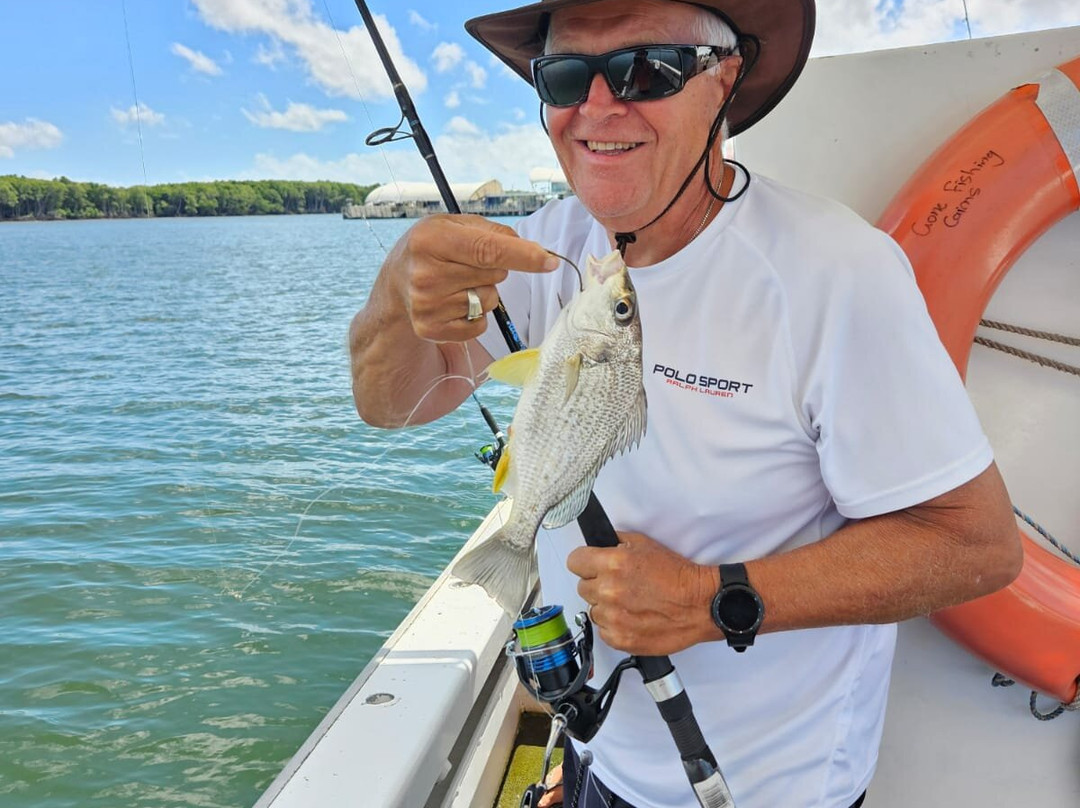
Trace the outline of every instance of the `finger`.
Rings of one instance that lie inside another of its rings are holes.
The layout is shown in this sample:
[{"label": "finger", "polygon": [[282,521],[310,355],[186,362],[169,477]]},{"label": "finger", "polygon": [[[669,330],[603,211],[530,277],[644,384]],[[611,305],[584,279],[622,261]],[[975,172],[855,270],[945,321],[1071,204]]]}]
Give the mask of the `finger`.
[{"label": "finger", "polygon": [[563,786],[560,784],[546,791],[537,804],[539,808],[547,808],[547,806],[553,806],[562,803],[563,799]]},{"label": "finger", "polygon": [[[453,294],[446,300],[440,319],[448,323],[465,316],[467,321],[470,307],[469,296],[470,290],[475,293],[480,303],[481,315],[485,315],[496,308],[500,301],[498,292],[494,286],[477,286],[467,288]],[[473,318],[472,323],[483,318]]]},{"label": "finger", "polygon": [[580,598],[585,603],[587,608],[598,602],[599,598],[599,594],[598,587],[594,579],[583,579],[578,582],[577,587],[577,591]]},{"label": "finger", "polygon": [[545,785],[550,788],[560,786],[561,787],[562,782],[563,764],[559,763],[552,767],[549,771],[544,781]]},{"label": "finger", "polygon": [[576,548],[567,557],[566,565],[568,570],[582,579],[592,579],[611,567],[609,555],[617,548],[600,548],[584,546]]},{"label": "finger", "polygon": [[457,342],[466,342],[476,338],[486,332],[488,325],[487,316],[471,321],[462,316],[444,323],[436,328],[421,326],[415,326],[416,333],[423,339],[438,343]]},{"label": "finger", "polygon": [[478,268],[466,264],[439,259],[420,266],[412,274],[410,280],[411,285],[410,296],[414,307],[434,307],[439,305],[468,288],[477,288],[485,286],[494,287],[507,278],[510,270],[504,269]]},{"label": "finger", "polygon": [[587,579],[595,577],[597,571],[595,561],[592,557],[591,548],[585,547],[577,547],[567,555],[566,566],[567,570],[582,579]]},{"label": "finger", "polygon": [[460,217],[459,227],[447,230],[441,249],[433,245],[433,252],[443,258],[480,268],[493,269],[510,269],[529,272],[544,272],[553,270],[559,266],[560,261],[537,243],[520,237],[509,227],[489,221],[480,217]]},{"label": "finger", "polygon": [[501,300],[497,289],[493,286],[483,286],[474,288],[481,301],[482,308],[485,313],[489,312],[495,309]]}]

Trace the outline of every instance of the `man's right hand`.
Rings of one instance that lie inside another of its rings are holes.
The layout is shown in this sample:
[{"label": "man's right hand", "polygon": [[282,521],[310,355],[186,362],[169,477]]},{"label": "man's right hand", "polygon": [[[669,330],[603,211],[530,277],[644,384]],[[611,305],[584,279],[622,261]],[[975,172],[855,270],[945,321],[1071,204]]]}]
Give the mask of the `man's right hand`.
[{"label": "man's right hand", "polygon": [[511,228],[473,215],[434,215],[418,221],[394,246],[380,270],[367,301],[351,322],[349,338],[354,398],[359,415],[368,423],[383,427],[429,422],[455,409],[475,387],[478,375],[492,358],[475,339],[487,329],[487,317],[468,320],[469,300],[467,290],[474,290],[485,313],[494,309],[499,299],[495,286],[513,270],[537,272],[554,270],[560,261],[535,242],[520,238]]},{"label": "man's right hand", "polygon": [[420,221],[396,244],[383,269],[392,273],[388,279],[396,296],[403,304],[414,332],[421,339],[436,342],[462,342],[478,336],[486,330],[486,318],[467,320],[468,306],[467,290],[472,289],[478,295],[484,314],[494,309],[499,299],[496,285],[506,278],[510,269],[531,272],[551,271],[559,266],[559,260],[538,244],[518,237],[512,228],[475,215],[433,215]]}]

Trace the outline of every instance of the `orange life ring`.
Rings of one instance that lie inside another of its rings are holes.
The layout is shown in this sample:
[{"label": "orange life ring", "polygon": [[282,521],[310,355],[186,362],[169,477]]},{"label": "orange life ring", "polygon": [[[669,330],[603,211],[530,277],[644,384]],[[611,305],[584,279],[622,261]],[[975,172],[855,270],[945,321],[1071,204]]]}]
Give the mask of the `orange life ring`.
[{"label": "orange life ring", "polygon": [[[1080,56],[1033,83],[1017,87],[972,119],[922,165],[884,211],[877,225],[891,235],[907,254],[943,343],[963,376],[978,323],[997,285],[1022,252],[1055,223],[1080,207]],[[1021,531],[1025,557],[1020,577],[1002,591],[932,615],[932,620],[944,633],[1011,678],[1069,704],[1077,698],[1077,678],[1080,673],[1080,570],[1040,547]]]}]

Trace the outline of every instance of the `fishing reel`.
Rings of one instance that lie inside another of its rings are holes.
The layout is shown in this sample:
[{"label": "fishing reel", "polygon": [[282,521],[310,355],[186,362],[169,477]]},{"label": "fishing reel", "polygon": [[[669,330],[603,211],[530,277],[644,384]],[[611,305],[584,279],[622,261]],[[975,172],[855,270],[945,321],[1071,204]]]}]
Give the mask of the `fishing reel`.
[{"label": "fishing reel", "polygon": [[506,647],[506,653],[514,659],[520,681],[528,692],[538,700],[550,705],[556,717],[562,716],[565,733],[584,744],[593,738],[606,718],[623,672],[637,664],[635,658],[629,657],[619,663],[599,690],[585,684],[593,670],[593,627],[586,613],[580,612],[574,620],[581,629],[576,637],[570,633],[560,604],[528,609],[513,625],[515,637]]},{"label": "fishing reel", "polygon": [[498,464],[506,444],[506,439],[504,434],[498,426],[490,411],[477,399],[474,392],[473,397],[480,408],[481,413],[492,432],[494,437],[494,442],[483,446],[473,455],[480,461],[494,470]]},{"label": "fishing reel", "polygon": [[560,604],[528,609],[513,625],[516,639],[507,644],[506,653],[514,659],[519,679],[528,692],[537,699],[552,706],[553,715],[539,780],[524,791],[519,808],[535,808],[547,788],[545,783],[553,750],[563,732],[584,743],[596,735],[608,713],[622,673],[630,667],[636,667],[636,661],[632,656],[619,663],[601,688],[595,689],[585,684],[593,671],[593,625],[584,611],[574,618],[581,630],[576,637],[570,633]]}]

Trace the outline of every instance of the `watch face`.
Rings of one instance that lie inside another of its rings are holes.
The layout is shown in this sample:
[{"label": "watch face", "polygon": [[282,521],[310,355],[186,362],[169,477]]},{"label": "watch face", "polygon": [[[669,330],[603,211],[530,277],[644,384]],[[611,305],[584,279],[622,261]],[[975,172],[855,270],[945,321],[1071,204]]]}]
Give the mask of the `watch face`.
[{"label": "watch face", "polygon": [[718,610],[723,626],[735,632],[745,632],[755,628],[760,618],[761,612],[760,602],[754,593],[748,588],[737,585],[724,590]]}]

